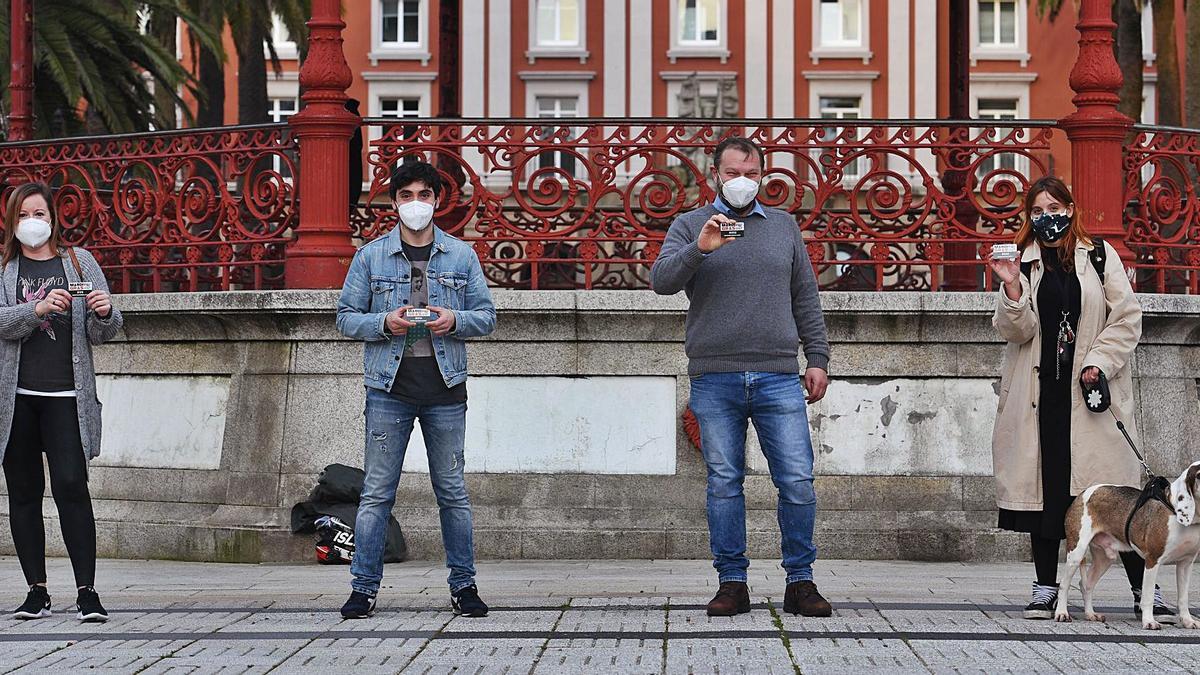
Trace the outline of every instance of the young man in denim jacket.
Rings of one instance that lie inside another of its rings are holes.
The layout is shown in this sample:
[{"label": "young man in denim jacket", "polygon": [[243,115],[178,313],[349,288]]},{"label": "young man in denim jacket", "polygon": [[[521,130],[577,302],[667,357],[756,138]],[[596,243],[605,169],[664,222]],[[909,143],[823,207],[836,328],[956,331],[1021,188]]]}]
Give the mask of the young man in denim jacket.
[{"label": "young man in denim jacket", "polygon": [[442,538],[446,554],[453,611],[468,616],[486,616],[488,609],[475,587],[472,514],[464,479],[464,453],[467,363],[465,339],[492,333],[497,315],[477,256],[471,247],[431,224],[443,184],[435,168],[426,162],[408,161],[398,166],[391,176],[390,193],[401,223],[386,235],[362,247],[353,259],[339,300],[336,323],[340,333],[365,342],[364,375],[366,390],[365,478],[355,528],[356,548],[351,567],[353,592],[341,611],[344,618],[364,618],[373,613],[382,576],[386,523],[393,507],[404,456],[415,421],[420,420],[428,456],[430,476],[440,512]]}]

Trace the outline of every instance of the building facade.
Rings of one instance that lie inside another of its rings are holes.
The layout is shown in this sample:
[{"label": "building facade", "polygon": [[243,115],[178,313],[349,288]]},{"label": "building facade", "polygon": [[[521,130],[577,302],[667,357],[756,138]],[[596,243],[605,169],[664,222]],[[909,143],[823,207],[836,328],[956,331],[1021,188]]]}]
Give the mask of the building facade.
[{"label": "building facade", "polygon": [[[569,117],[938,118],[948,114],[949,5],[953,1],[970,3],[970,113],[977,119],[1058,119],[1072,112],[1068,75],[1078,50],[1073,11],[1068,6],[1057,19],[1036,16],[1036,0],[461,0],[461,103],[463,117]],[[438,110],[438,36],[440,29],[436,0],[350,0],[344,3],[345,52],[355,79],[348,94],[362,103],[361,114],[373,117],[429,117]],[[272,119],[282,121],[299,109],[297,49],[280,25],[273,31],[285,72],[268,82]],[[1147,69],[1143,122],[1154,122],[1154,50],[1149,7],[1142,22]],[[236,119],[236,56],[227,71],[226,120]]]}]

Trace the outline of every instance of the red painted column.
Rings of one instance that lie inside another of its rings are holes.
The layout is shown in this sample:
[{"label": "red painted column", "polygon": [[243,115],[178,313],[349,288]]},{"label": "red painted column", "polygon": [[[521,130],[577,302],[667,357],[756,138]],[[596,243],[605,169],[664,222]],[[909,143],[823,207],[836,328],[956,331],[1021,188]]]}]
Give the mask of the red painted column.
[{"label": "red painted column", "polygon": [[309,23],[309,50],[299,76],[305,108],[288,120],[297,136],[300,148],[299,187],[300,218],[295,241],[287,249],[285,265],[285,284],[287,288],[340,288],[355,251],[348,220],[349,140],[361,123],[361,118],[345,109],[346,90],[352,81],[352,73],[345,59],[341,32],[346,25],[340,18],[340,0],[313,0],[313,14]]},{"label": "red painted column", "polygon": [[11,107],[7,140],[12,141],[29,140],[33,135],[33,29],[32,0],[10,0],[10,45],[11,67],[9,91]]},{"label": "red painted column", "polygon": [[1123,80],[1113,49],[1113,30],[1117,27],[1111,16],[1111,0],[1082,0],[1077,28],[1080,34],[1079,53],[1069,79],[1070,86],[1077,93],[1073,99],[1076,111],[1059,122],[1072,144],[1073,194],[1089,231],[1111,243],[1127,263],[1134,256],[1125,244],[1126,228],[1123,222],[1124,196],[1123,145],[1134,121],[1118,111],[1119,91]]}]

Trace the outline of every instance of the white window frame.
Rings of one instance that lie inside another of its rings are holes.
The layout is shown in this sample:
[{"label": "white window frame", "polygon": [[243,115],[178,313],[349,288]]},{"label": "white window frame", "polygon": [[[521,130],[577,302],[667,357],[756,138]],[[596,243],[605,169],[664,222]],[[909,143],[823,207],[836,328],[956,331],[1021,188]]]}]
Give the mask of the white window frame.
[{"label": "white window frame", "polygon": [[696,42],[680,40],[680,23],[679,0],[668,0],[670,9],[669,14],[669,20],[671,40],[667,55],[670,63],[675,64],[679,58],[719,58],[722,64],[727,63],[731,55],[728,45],[729,24],[728,17],[728,0],[718,0],[719,11],[720,15],[718,27],[718,40],[710,42]]},{"label": "white window frame", "polygon": [[[274,108],[274,101],[281,99],[294,99],[296,103],[296,113],[300,112],[302,104],[297,72],[286,72],[279,78],[269,77],[267,81],[267,93],[269,105]],[[282,166],[278,157],[272,159],[272,169],[282,174]],[[293,176],[283,176],[286,182],[291,184],[294,178]],[[299,158],[293,156],[293,162],[298,166]],[[283,122],[287,121],[286,117]]]},{"label": "white window frame", "polygon": [[870,0],[863,0],[860,13],[860,28],[861,44],[852,46],[827,46],[822,44],[820,13],[821,9],[821,0],[811,0],[812,22],[812,50],[808,53],[813,64],[817,64],[823,59],[861,59],[863,64],[869,64],[873,57],[873,53],[870,47]]},{"label": "white window frame", "polygon": [[[970,85],[970,112],[972,119],[979,119],[979,100],[1016,100],[1016,120],[1026,120],[1030,118],[1031,83],[1038,77],[1035,73],[972,73]],[[1017,155],[1014,170],[1023,175],[1028,175],[1030,169],[1029,160],[1026,156]],[[974,189],[978,190],[981,186],[977,182]],[[975,179],[983,178],[977,174]]]},{"label": "white window frame", "polygon": [[[273,13],[270,31],[275,50],[279,59],[284,60],[296,60],[300,57],[297,43],[293,40],[290,40],[290,35],[278,15]],[[269,57],[264,43],[264,56]],[[289,39],[280,39],[286,37]]]},{"label": "white window frame", "polygon": [[[521,71],[518,76],[524,81],[526,93],[525,98],[525,117],[534,118],[538,117],[537,98],[573,98],[577,100],[577,117],[585,118],[590,115],[589,87],[590,81],[595,78],[595,73],[587,72],[553,71],[545,72]],[[576,163],[576,177],[586,177],[586,163],[581,160]],[[581,152],[586,158],[587,152]]]},{"label": "white window frame", "polygon": [[277,78],[273,77],[269,77],[267,81],[267,95],[269,101],[276,99],[286,99],[291,98],[297,100],[297,113],[300,109],[300,94],[298,77],[298,73],[294,72],[285,72],[281,77]]},{"label": "white window frame", "polygon": [[[424,118],[430,117],[434,73],[365,71],[359,74],[367,84],[367,117],[381,117],[381,98],[411,98],[419,100],[419,117]],[[368,151],[370,143],[379,140],[382,136],[382,128],[378,125],[365,126],[367,147],[364,152]],[[372,168],[369,164],[365,166],[363,188],[364,196],[371,189],[372,179]]]},{"label": "white window frame", "polygon": [[[377,66],[380,60],[420,60],[423,66],[428,64],[431,58],[429,47],[429,26],[431,22],[429,0],[419,0],[418,17],[418,43],[383,42],[382,23],[383,0],[369,0],[371,4],[371,50],[367,56],[373,66]],[[403,5],[403,0],[401,0],[401,12]]]},{"label": "white window frame", "polygon": [[556,58],[577,59],[582,64],[586,63],[590,55],[587,46],[586,22],[587,0],[578,0],[577,27],[579,39],[577,44],[566,44],[544,45],[538,43],[538,6],[539,0],[529,0],[529,45],[525,55],[529,64],[534,64],[540,58]]},{"label": "white window frame", "polygon": [[[399,96],[377,95],[376,102],[379,109],[378,117],[386,117],[398,119],[418,119],[422,117],[421,111],[423,100],[421,97],[411,96]],[[384,101],[396,101],[401,103],[401,107],[396,115],[388,115],[384,109]],[[409,115],[403,113],[410,112],[404,109],[405,104],[409,102],[415,102],[415,110],[410,111],[414,114]]]},{"label": "white window frame", "polygon": [[[540,107],[537,102],[542,99],[563,100],[575,100],[575,113],[574,118],[586,117],[586,109],[582,107],[582,101],[579,95],[565,95],[567,96],[538,94],[533,97],[533,103],[528,112],[528,116],[532,118],[543,119],[563,120],[572,118],[559,116],[543,118],[540,113]],[[585,161],[572,157],[573,163],[572,175],[578,178],[586,174]],[[566,167],[560,165],[557,158],[552,161],[555,167],[565,170]],[[538,166],[536,170],[541,170],[541,156],[537,161]],[[564,124],[557,120],[554,124],[560,126]],[[586,151],[581,153],[586,157]]]},{"label": "white window frame", "polygon": [[[820,118],[820,102],[822,98],[845,97],[854,97],[860,100],[860,119],[871,119],[873,112],[873,101],[872,92],[874,80],[879,78],[879,72],[861,71],[807,71],[803,73],[809,84],[809,94],[808,117],[814,119]],[[842,184],[844,188],[851,189],[862,179],[862,175],[854,175],[844,174]],[[811,153],[814,160],[820,167],[819,158],[824,150],[816,150]],[[858,162],[868,162],[869,158],[859,158]]]},{"label": "white window frame", "polygon": [[982,60],[1018,61],[1022,67],[1027,66],[1030,59],[1028,49],[1029,15],[1028,0],[1015,0],[1015,45],[983,45],[980,41],[979,0],[968,0],[970,4],[971,63],[975,65]]}]

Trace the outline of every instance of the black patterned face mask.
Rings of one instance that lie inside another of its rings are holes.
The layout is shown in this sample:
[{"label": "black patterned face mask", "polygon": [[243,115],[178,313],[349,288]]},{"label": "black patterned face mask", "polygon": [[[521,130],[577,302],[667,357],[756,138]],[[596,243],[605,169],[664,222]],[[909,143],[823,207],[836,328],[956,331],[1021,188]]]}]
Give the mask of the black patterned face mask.
[{"label": "black patterned face mask", "polygon": [[1070,229],[1071,217],[1063,213],[1046,213],[1031,218],[1031,229],[1035,236],[1040,240],[1047,243],[1054,243],[1062,239]]}]

